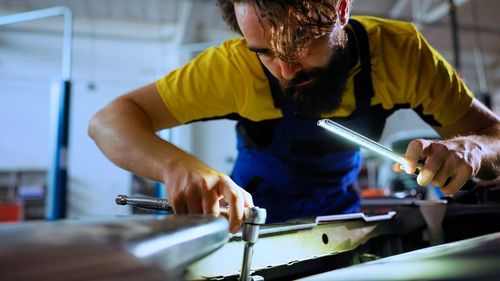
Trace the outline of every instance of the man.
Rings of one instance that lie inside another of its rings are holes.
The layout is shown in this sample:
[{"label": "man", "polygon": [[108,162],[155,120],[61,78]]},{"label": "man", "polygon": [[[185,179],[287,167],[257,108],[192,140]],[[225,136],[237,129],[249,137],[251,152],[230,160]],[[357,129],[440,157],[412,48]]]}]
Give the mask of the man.
[{"label": "man", "polygon": [[[269,221],[281,221],[291,218],[358,211],[360,198],[353,189],[361,164],[359,149],[334,138],[315,124],[319,118],[330,118],[374,139],[379,138],[387,116],[398,108],[411,107],[425,120],[434,127],[445,140],[413,140],[404,155],[408,162],[406,173],[414,173],[418,159],[427,159],[417,179],[420,185],[434,184],[447,194],[453,194],[471,177],[495,178],[499,176],[500,133],[499,118],[478,102],[447,62],[430,46],[412,24],[369,17],[354,17],[349,21],[350,0],[292,1],[278,0],[218,0],[225,21],[245,38],[229,40],[220,46],[208,49],[191,62],[154,83],[120,97],[96,114],[89,125],[89,134],[108,157],[118,165],[135,173],[165,183],[169,198],[176,213],[199,213],[220,215],[219,201],[228,203],[230,231],[235,232],[241,226],[243,207],[256,205],[267,209]],[[156,136],[155,131],[191,122],[218,118],[238,119],[238,156],[231,177],[209,167],[194,157]]]}]

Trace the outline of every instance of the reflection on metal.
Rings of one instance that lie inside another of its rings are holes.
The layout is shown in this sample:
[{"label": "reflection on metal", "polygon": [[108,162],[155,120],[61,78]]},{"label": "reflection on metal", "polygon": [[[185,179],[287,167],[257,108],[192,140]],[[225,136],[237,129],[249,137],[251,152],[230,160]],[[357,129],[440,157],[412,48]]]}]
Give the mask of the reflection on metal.
[{"label": "reflection on metal", "polygon": [[[227,240],[228,234],[227,230],[228,228],[225,220],[221,218],[212,222],[208,219],[200,220],[197,224],[190,227],[183,227],[170,232],[166,235],[158,235],[142,241],[132,242],[126,247],[131,254],[144,261],[154,263],[166,270],[177,270],[184,267],[191,262],[206,255],[214,251],[223,245]],[[185,223],[189,222],[190,218],[182,219]]]},{"label": "reflection on metal", "polygon": [[[297,231],[301,230],[310,229],[318,225],[315,221],[311,223],[292,224],[286,225],[276,225],[272,227],[263,228],[259,230],[259,236],[268,235],[279,233],[283,233],[293,231]],[[232,236],[232,239],[237,240],[237,239],[241,239],[243,233],[239,232]]]},{"label": "reflection on metal", "polygon": [[444,243],[444,233],[442,224],[445,216],[447,202],[443,200],[424,200],[419,205],[419,209],[427,225],[429,233],[429,239],[430,245],[438,245]]},{"label": "reflection on metal", "polygon": [[67,176],[69,125],[71,89],[72,46],[73,32],[73,14],[69,8],[62,6],[61,6],[8,15],[0,17],[0,25],[7,25],[48,18],[58,16],[64,16],[64,29],[62,55],[62,66],[61,81],[57,82],[52,88],[51,95],[51,130],[50,134],[53,146],[52,151],[53,159],[48,175],[48,181],[46,211],[46,218],[50,220],[60,219],[66,217],[67,199]]},{"label": "reflection on metal", "polygon": [[300,280],[309,280],[313,281],[330,280],[343,281],[352,280],[361,281],[384,280],[390,281],[395,280],[401,281],[412,280],[500,280],[500,270],[498,266],[500,263],[500,233],[494,233],[479,237],[423,249],[378,260],[350,267],[308,277]]},{"label": "reflection on metal", "polygon": [[384,214],[372,215],[374,216],[368,216],[363,213],[359,213],[341,214],[337,215],[321,216],[316,218],[316,223],[325,223],[333,221],[343,220],[354,219],[361,219],[366,222],[370,222],[386,220],[392,219],[396,214],[396,211],[389,211],[388,213]]},{"label": "reflection on metal", "polygon": [[225,219],[206,216],[185,215],[160,217],[147,216],[100,219],[61,220],[56,222],[27,223],[16,225],[5,225],[0,228],[0,275],[2,280],[96,280],[181,280],[186,266],[192,262],[220,248],[228,240],[228,224]]},{"label": "reflection on metal", "polygon": [[[259,242],[255,244],[255,252],[252,264],[252,272],[265,270],[271,268],[290,265],[299,262],[316,259],[349,251],[354,249],[371,239],[382,235],[395,232],[391,224],[391,220],[384,220],[376,222],[367,222],[357,219],[351,220],[337,220],[319,224],[309,221],[293,223],[264,225],[261,229],[259,235]],[[239,260],[231,257],[238,257],[243,253],[244,243],[241,239],[241,234],[236,234],[219,250],[188,267],[186,280],[204,280],[212,278],[235,277],[239,275],[240,265]]]}]

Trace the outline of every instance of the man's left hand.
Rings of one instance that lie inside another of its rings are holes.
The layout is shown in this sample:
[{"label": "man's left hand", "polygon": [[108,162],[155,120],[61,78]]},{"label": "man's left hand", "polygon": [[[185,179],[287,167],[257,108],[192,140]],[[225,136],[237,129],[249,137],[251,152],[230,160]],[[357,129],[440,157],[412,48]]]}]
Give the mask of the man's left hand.
[{"label": "man's left hand", "polygon": [[405,157],[408,162],[404,170],[410,174],[415,173],[418,160],[425,159],[423,166],[417,178],[418,184],[424,186],[432,183],[433,185],[441,188],[442,192],[448,195],[455,194],[466,182],[469,179],[477,174],[481,166],[481,161],[484,154],[480,145],[466,138],[457,138],[448,140],[435,140],[417,139],[410,142],[405,153]]}]

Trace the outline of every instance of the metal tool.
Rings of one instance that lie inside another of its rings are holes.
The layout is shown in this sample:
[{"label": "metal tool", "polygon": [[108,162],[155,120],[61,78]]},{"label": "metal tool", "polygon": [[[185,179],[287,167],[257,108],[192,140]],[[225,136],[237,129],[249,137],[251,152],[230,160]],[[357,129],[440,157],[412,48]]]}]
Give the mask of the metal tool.
[{"label": "metal tool", "polygon": [[161,210],[165,211],[169,213],[173,213],[174,211],[172,207],[166,199],[162,199],[149,197],[129,197],[126,195],[117,195],[115,200],[116,204],[121,205],[129,205],[145,209],[154,210]]},{"label": "metal tool", "polygon": [[256,276],[256,278],[250,277],[250,272],[253,253],[253,245],[257,242],[259,235],[259,231],[260,225],[262,225],[266,222],[267,213],[266,209],[255,207],[245,208],[244,213],[244,220],[242,230],[242,239],[245,243],[241,272],[240,277],[240,281],[250,281],[259,279],[260,280],[264,280]]},{"label": "metal tool", "polygon": [[[401,168],[404,169],[407,164],[406,159],[402,156],[396,153],[389,148],[347,128],[335,122],[328,119],[322,119],[317,122],[317,125],[328,130],[333,133],[359,145],[367,149],[377,153],[394,161],[401,164]],[[477,185],[477,184],[474,178],[471,178],[463,185],[472,188]],[[419,160],[416,169],[415,174],[418,174],[422,170],[423,164],[425,160]],[[462,196],[470,192],[472,190],[460,190],[453,195],[458,196]],[[445,184],[446,185],[451,178],[449,178]]]},{"label": "metal tool", "polygon": [[[367,149],[377,153],[382,156],[386,157],[402,165],[402,168],[407,165],[407,161],[403,156],[396,153],[389,148],[364,136],[345,127],[335,122],[328,119],[322,119],[317,122],[317,125],[328,130],[329,131],[348,140],[357,144]],[[417,164],[417,169],[421,170],[422,166],[422,162]]]}]

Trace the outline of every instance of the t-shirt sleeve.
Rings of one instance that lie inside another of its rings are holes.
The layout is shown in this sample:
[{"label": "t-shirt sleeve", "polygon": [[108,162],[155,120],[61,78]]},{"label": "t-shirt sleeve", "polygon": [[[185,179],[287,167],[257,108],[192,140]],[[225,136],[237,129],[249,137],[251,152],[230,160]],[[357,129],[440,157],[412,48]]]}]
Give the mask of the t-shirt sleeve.
[{"label": "t-shirt sleeve", "polygon": [[369,18],[365,20],[370,38],[370,45],[372,68],[372,73],[375,95],[372,101],[372,105],[381,105],[389,114],[400,108],[412,108],[425,121],[430,125],[438,127],[451,125],[457,122],[472,106],[473,95],[451,65],[433,48],[429,44],[413,24],[405,22]]},{"label": "t-shirt sleeve", "polygon": [[238,62],[233,60],[232,55],[228,48],[228,42],[218,47],[212,47],[206,50],[182,67],[171,72],[160,79],[156,83],[158,91],[166,107],[177,120],[182,124],[197,120],[220,117],[233,113],[238,112],[238,107],[234,94],[234,90],[245,86],[247,83],[242,74]]},{"label": "t-shirt sleeve", "polygon": [[453,124],[463,117],[472,105],[473,94],[468,88],[450,64],[433,48],[429,44],[415,26],[413,26],[415,34],[414,50],[411,63],[414,75],[408,75],[409,83],[412,95],[409,97],[411,106],[415,110],[431,125],[436,126],[445,126]]}]

